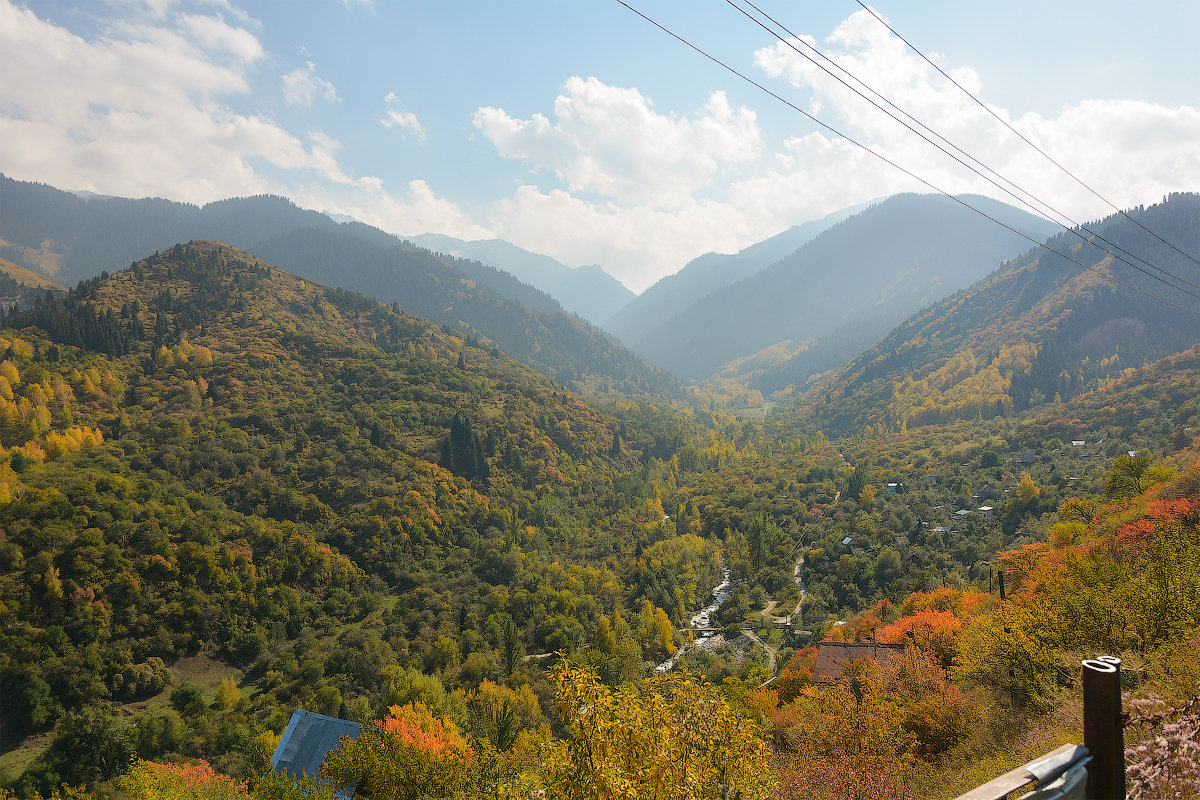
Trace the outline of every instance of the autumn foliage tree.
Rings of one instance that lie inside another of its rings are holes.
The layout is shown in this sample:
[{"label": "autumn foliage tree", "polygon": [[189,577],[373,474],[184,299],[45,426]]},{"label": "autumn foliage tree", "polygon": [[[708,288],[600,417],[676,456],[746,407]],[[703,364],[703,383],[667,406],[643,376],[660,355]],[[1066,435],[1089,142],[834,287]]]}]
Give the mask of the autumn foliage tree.
[{"label": "autumn foliage tree", "polygon": [[893,622],[877,629],[876,636],[878,641],[892,644],[904,644],[910,641],[934,656],[942,663],[948,666],[957,654],[957,637],[963,626],[962,621],[951,612],[926,609],[899,618]]},{"label": "autumn foliage tree", "polygon": [[369,726],[354,740],[345,739],[340,747],[328,756],[322,773],[340,787],[358,782],[356,795],[366,798],[385,798],[392,800],[445,797],[464,782],[475,756],[474,750],[449,719],[435,717],[424,704],[415,703],[402,706],[392,706],[387,717]]},{"label": "autumn foliage tree", "polygon": [[912,766],[912,736],[904,730],[902,709],[895,695],[886,689],[883,676],[875,662],[865,659],[847,666],[846,680],[827,688],[812,688],[772,714],[776,739],[780,747],[776,761],[780,776],[780,797],[785,798],[816,798],[823,800],[855,800],[866,797],[895,799],[911,797],[904,781]]},{"label": "autumn foliage tree", "polygon": [[119,782],[127,800],[246,800],[248,796],[245,783],[217,772],[204,760],[195,764],[183,765],[139,761]]},{"label": "autumn foliage tree", "polygon": [[553,671],[559,713],[570,727],[569,739],[550,748],[542,772],[549,789],[557,796],[572,800],[692,800],[737,796],[750,800],[766,800],[772,785],[768,748],[757,726],[734,710],[714,687],[679,674],[660,675],[633,686],[609,689],[591,672],[564,664]]}]

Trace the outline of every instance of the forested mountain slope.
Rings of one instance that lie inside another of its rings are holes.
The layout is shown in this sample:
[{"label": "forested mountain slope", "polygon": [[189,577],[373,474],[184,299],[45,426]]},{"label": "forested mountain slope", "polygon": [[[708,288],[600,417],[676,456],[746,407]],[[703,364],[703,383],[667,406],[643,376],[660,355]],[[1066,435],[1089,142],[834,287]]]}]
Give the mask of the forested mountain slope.
[{"label": "forested mountain slope", "polygon": [[338,223],[317,212],[302,210],[283,198],[265,196],[224,200],[199,207],[157,199],[83,198],[43,185],[19,182],[0,176],[0,256],[66,283],[122,268],[145,254],[193,239],[220,240],[251,252],[298,275],[366,294],[490,342],[560,382],[596,385],[630,393],[676,393],[679,385],[669,376],[644,364],[598,330],[564,312],[553,298],[501,271],[478,262],[441,257],[362,223]]},{"label": "forested mountain slope", "polygon": [[[1079,394],[1130,368],[1190,347],[1200,339],[1200,301],[1185,292],[1200,293],[1179,283],[1175,289],[1151,278],[1154,273],[1135,260],[1139,271],[1068,232],[1047,241],[1047,248],[1037,248],[1008,263],[977,284],[912,316],[869,350],[829,376],[803,397],[795,413],[781,415],[782,427],[818,425],[833,433],[853,432],[871,423],[899,427],[1007,414]],[[1115,215],[1088,227],[1110,242],[1194,284],[1200,272],[1195,263],[1123,216]],[[1200,252],[1200,195],[1176,194],[1155,206],[1130,210],[1130,214],[1149,229],[1186,252]],[[1126,285],[1115,285],[1103,276],[1113,277]]]},{"label": "forested mountain slope", "polygon": [[[237,775],[254,771],[261,755],[253,737],[297,704],[371,720],[426,670],[453,686],[503,678],[520,666],[523,652],[578,648],[606,614],[631,619],[607,668],[638,671],[665,646],[655,632],[677,616],[720,579],[715,545],[693,536],[663,548],[661,516],[643,458],[695,435],[694,422],[664,409],[625,403],[616,419],[481,342],[353,293],[308,282],[222,244],[195,241],[136,262],[132,268],[86,282],[68,295],[4,317],[0,340],[0,640],[0,739],[7,748],[61,720],[59,735],[91,737],[80,747],[133,747],[144,756],[165,752],[203,752]],[[211,712],[182,696],[167,709],[163,695],[181,658],[213,656],[255,699]],[[61,742],[28,768],[26,788],[97,780],[96,766],[65,755]]]}]

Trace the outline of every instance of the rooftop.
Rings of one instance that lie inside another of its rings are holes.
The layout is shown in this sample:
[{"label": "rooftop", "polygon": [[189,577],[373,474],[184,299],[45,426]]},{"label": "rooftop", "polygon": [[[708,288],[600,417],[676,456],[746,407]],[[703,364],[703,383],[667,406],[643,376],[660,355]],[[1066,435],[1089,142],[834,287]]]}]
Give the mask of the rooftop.
[{"label": "rooftop", "polygon": [[[295,777],[308,776],[315,779],[319,776],[320,768],[328,753],[338,747],[343,736],[357,738],[362,729],[359,723],[327,716],[297,708],[292,715],[271,758],[271,765],[274,770]],[[334,793],[337,800],[351,800],[356,786],[348,786]]]},{"label": "rooftop", "polygon": [[814,684],[828,684],[841,682],[843,675],[843,668],[851,662],[863,658],[870,658],[882,666],[887,664],[893,656],[904,651],[905,645],[882,644],[874,642],[820,642],[818,656],[814,664],[812,680]]}]

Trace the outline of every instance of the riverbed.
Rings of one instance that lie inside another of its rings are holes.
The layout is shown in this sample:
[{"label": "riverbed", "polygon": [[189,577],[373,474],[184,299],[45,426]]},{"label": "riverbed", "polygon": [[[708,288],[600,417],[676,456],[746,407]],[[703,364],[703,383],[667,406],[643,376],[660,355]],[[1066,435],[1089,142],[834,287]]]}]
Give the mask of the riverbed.
[{"label": "riverbed", "polygon": [[[690,624],[691,629],[710,628],[712,617],[718,609],[732,593],[731,571],[727,568],[723,568],[723,581],[713,589],[713,601],[691,617]],[[674,668],[682,656],[690,649],[696,647],[704,647],[711,642],[717,634],[706,632],[692,642],[681,645],[668,660],[658,665],[655,669],[655,673],[664,673]]]}]

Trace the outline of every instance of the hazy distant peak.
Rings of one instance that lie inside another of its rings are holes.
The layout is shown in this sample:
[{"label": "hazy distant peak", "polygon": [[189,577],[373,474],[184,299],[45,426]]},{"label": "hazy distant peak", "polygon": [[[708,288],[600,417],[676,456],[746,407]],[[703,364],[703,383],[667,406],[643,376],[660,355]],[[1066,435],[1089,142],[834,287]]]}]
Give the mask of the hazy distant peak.
[{"label": "hazy distant peak", "polygon": [[337,213],[327,210],[322,210],[322,214],[334,221],[342,224],[349,223],[358,223],[362,224],[361,221],[356,218],[349,215]]},{"label": "hazy distant peak", "polygon": [[418,246],[463,259],[475,260],[509,273],[518,279],[551,295],[567,310],[579,315],[598,325],[631,300],[636,295],[597,265],[578,268],[570,267],[547,255],[531,252],[510,242],[497,238],[466,241],[442,234],[428,233],[404,238]]}]

